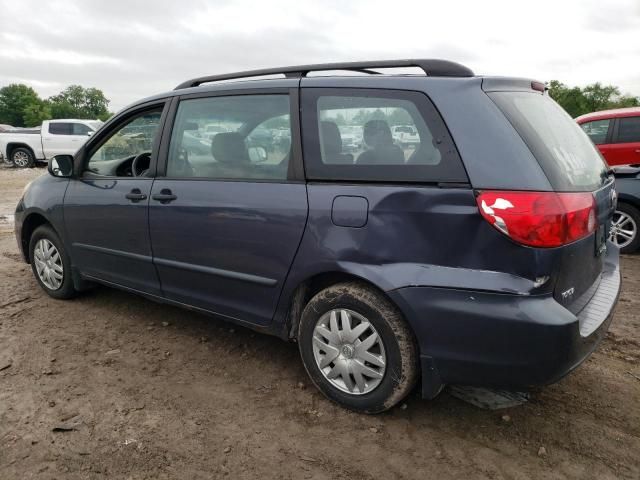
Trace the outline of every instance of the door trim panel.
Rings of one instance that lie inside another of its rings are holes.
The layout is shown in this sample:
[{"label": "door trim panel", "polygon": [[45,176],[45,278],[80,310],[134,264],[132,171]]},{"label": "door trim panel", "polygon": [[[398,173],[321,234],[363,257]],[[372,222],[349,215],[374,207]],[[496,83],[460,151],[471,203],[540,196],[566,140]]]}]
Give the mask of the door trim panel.
[{"label": "door trim panel", "polygon": [[147,262],[151,263],[153,260],[151,256],[149,256],[118,250],[102,247],[80,243],[74,242],[71,247],[83,249],[100,253],[108,254],[132,259],[140,261]]},{"label": "door trim panel", "polygon": [[267,286],[274,286],[278,283],[276,279],[269,278],[245,273],[204,266],[183,262],[155,257],[153,261],[155,265],[186,270],[195,272],[208,274],[257,284]]}]

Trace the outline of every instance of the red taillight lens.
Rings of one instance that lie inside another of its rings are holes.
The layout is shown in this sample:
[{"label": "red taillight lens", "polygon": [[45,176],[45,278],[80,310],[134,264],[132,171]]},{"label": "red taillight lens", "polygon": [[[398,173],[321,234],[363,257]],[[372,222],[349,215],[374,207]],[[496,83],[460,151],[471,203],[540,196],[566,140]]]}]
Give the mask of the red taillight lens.
[{"label": "red taillight lens", "polygon": [[585,237],[596,229],[596,210],[595,199],[591,193],[522,192],[505,191],[482,191],[476,198],[482,216],[496,228],[517,242],[525,245],[537,247],[555,247],[570,243]]}]

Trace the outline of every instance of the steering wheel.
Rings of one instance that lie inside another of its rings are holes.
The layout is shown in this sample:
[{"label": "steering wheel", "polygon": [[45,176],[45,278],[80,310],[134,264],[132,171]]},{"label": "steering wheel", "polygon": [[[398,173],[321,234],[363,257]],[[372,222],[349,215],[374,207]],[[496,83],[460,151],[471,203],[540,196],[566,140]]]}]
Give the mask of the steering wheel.
[{"label": "steering wheel", "polygon": [[[146,175],[148,171],[150,164],[150,158],[151,152],[144,152],[135,156],[132,162],[131,168],[132,176],[137,177]],[[143,163],[139,172],[138,169],[138,163],[142,161],[145,157],[147,161],[146,167]]]}]

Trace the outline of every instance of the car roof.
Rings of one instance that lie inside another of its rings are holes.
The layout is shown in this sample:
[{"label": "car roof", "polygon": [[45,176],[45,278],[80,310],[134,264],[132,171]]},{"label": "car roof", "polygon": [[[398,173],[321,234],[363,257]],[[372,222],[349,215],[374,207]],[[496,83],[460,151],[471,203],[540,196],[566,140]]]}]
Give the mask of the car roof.
[{"label": "car roof", "polygon": [[100,122],[102,120],[96,119],[75,119],[69,118],[67,119],[55,119],[47,120],[51,123],[72,122],[96,122],[96,121]]},{"label": "car roof", "polygon": [[583,123],[587,121],[602,120],[606,119],[615,118],[635,116],[640,116],[640,107],[629,107],[627,108],[623,108],[606,110],[589,113],[578,117],[575,120],[579,123]]}]

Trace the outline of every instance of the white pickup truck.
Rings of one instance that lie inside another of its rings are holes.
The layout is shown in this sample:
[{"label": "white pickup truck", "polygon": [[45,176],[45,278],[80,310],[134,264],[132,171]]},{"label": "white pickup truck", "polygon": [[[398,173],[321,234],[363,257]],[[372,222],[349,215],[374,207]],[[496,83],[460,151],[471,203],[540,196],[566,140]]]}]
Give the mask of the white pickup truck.
[{"label": "white pickup truck", "polygon": [[18,167],[33,167],[36,161],[47,161],[54,156],[60,154],[74,154],[95,131],[99,129],[103,122],[96,120],[61,119],[44,121],[40,128],[17,130],[0,133],[0,156],[5,163],[14,165]]}]

